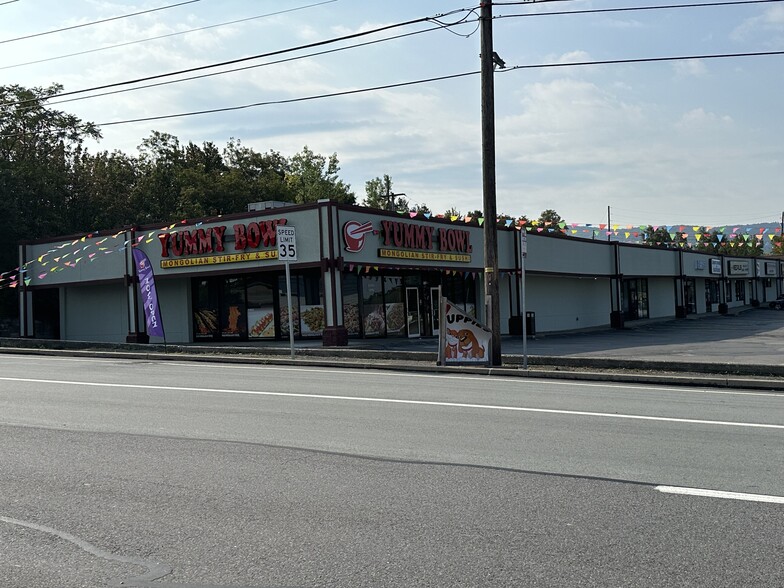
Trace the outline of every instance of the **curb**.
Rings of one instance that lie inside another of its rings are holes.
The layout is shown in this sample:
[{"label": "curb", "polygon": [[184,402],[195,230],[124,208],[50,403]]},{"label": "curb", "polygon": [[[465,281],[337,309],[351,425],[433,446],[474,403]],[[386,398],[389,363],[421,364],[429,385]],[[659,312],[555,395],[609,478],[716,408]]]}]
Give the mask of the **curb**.
[{"label": "curb", "polygon": [[[726,375],[694,373],[674,374],[650,374],[562,370],[557,368],[549,370],[511,367],[435,366],[435,353],[423,352],[396,352],[364,350],[359,355],[377,361],[357,361],[363,357],[343,359],[335,358],[334,354],[323,358],[319,352],[313,359],[299,349],[294,360],[280,353],[259,355],[259,350],[253,350],[254,356],[247,352],[229,354],[221,353],[213,348],[199,353],[175,353],[152,350],[143,351],[119,349],[56,349],[37,347],[0,347],[0,354],[87,357],[110,359],[132,359],[146,361],[171,361],[300,367],[342,368],[346,369],[443,374],[516,378],[570,380],[590,382],[607,382],[631,384],[650,384],[686,387],[699,387],[784,392],[784,379],[770,378],[751,378],[740,375]],[[595,366],[581,358],[555,358],[570,360],[571,366],[591,368],[601,365],[618,369],[623,365],[630,369],[650,369],[650,364],[671,366],[662,362],[598,359]],[[553,365],[540,362],[548,358],[538,357],[538,365]],[[394,363],[379,363],[378,360],[389,361]],[[519,360],[518,355],[510,358]]]}]

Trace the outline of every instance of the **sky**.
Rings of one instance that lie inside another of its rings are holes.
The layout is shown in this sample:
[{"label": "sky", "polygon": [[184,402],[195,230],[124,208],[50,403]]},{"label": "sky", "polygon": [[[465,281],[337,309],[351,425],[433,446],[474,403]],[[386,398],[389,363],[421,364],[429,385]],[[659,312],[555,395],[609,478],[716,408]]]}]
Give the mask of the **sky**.
[{"label": "sky", "polygon": [[[784,51],[784,2],[704,7],[566,14],[570,12],[706,2],[702,0],[559,0],[546,2],[494,4],[494,48],[508,66],[494,74],[498,213],[535,218],[545,209],[555,209],[568,223],[607,223],[626,226],[679,224],[710,226],[781,221],[784,205],[784,116],[784,55],[553,67],[530,67],[581,62]],[[428,17],[445,16],[349,40],[197,72],[203,74],[246,66],[260,66],[239,71],[52,105],[98,124],[331,94],[480,71],[478,5],[460,0],[372,2],[365,0],[199,0],[145,14],[43,35],[38,34],[184,2],[180,0],[131,1],[101,0],[0,0],[0,85],[47,86],[56,82],[74,91],[274,52]],[[464,213],[482,208],[480,75],[332,97],[193,116],[102,126],[102,141],[88,146],[92,152],[120,150],[132,155],[153,130],[173,134],[184,144],[210,141],[222,148],[232,137],[259,151],[295,155],[306,145],[316,153],[338,155],[341,179],[350,184],[360,203],[365,196],[365,181],[389,174],[395,192],[438,213],[454,208]],[[164,83],[187,77],[182,75],[155,80]],[[89,92],[60,99],[89,97]]]}]

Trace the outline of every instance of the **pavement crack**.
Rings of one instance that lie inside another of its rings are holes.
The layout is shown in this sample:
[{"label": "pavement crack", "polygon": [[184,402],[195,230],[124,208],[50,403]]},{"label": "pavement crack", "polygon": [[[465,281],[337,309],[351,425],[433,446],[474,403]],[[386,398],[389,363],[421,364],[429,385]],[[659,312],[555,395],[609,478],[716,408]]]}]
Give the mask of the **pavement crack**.
[{"label": "pavement crack", "polygon": [[152,585],[150,583],[172,573],[173,568],[163,563],[135,557],[124,556],[111,553],[69,533],[45,526],[0,515],[0,522],[27,528],[58,537],[75,545],[93,556],[107,560],[137,566],[147,569],[147,573],[114,583],[115,586],[122,586],[126,587],[137,586],[147,587]]}]

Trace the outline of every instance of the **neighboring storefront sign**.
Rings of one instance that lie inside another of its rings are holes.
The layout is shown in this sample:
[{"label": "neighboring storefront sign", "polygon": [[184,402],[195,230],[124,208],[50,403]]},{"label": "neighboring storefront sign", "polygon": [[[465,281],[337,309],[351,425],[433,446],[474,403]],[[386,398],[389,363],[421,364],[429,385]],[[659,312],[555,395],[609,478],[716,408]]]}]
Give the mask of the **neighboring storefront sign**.
[{"label": "neighboring storefront sign", "polygon": [[381,246],[378,250],[378,257],[388,259],[423,261],[441,261],[463,263],[471,263],[472,247],[470,230],[386,220],[380,221],[380,230],[375,229],[371,221],[362,223],[351,219],[343,225],[344,250],[349,253],[359,253],[364,247],[369,235],[380,235]]},{"label": "neighboring storefront sign", "polygon": [[[162,233],[158,235],[161,246],[162,268],[180,267],[272,259],[277,259],[276,238],[277,226],[287,224],[286,218],[233,225],[233,251],[248,253],[219,255],[205,255],[226,252],[227,226],[220,226]],[[173,258],[187,263],[167,263],[167,259]],[[258,251],[250,251],[261,247],[265,249]],[[191,258],[186,256],[201,256]]]},{"label": "neighboring storefront sign", "polygon": [[776,267],[775,262],[765,262],[764,265],[764,275],[767,276],[775,276],[776,274]]},{"label": "neighboring storefront sign", "polygon": [[473,364],[484,364],[489,365],[490,361],[492,331],[464,312],[453,303],[445,298],[441,298],[441,315],[439,339],[439,364],[444,365]]},{"label": "neighboring storefront sign", "polygon": [[722,273],[721,263],[721,259],[712,258],[710,261],[710,274],[715,275],[721,275]]},{"label": "neighboring storefront sign", "polygon": [[731,260],[727,262],[728,275],[737,276],[746,276],[750,275],[751,271],[751,266],[749,260]]}]

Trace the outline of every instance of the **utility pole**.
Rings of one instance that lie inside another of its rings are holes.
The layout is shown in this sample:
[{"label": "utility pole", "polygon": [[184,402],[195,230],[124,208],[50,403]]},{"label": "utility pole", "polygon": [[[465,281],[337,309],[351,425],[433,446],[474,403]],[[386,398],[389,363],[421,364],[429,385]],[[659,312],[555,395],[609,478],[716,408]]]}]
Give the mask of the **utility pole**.
[{"label": "utility pole", "polygon": [[500,308],[499,299],[499,278],[497,250],[495,148],[494,79],[494,64],[492,2],[487,1],[480,4],[481,42],[481,115],[482,139],[483,200],[484,226],[484,284],[486,319],[492,332],[490,360],[490,366],[501,366]]}]

